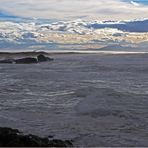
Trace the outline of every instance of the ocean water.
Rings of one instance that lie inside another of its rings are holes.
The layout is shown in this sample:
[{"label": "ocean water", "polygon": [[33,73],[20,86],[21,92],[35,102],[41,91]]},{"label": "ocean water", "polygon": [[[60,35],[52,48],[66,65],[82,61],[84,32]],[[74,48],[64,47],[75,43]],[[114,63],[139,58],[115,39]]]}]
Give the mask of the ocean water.
[{"label": "ocean water", "polygon": [[123,0],[126,2],[130,2],[128,3],[134,2],[138,4],[147,5],[148,5],[148,0],[132,0],[134,1],[130,0]]},{"label": "ocean water", "polygon": [[81,54],[70,54],[68,55],[53,55],[54,61],[45,63],[25,65],[10,65],[8,64],[0,65],[0,126],[6,126],[19,129],[25,133],[30,133],[45,136],[52,135],[56,138],[67,139],[71,139],[75,145],[80,146],[148,146],[148,54],[118,55]]}]

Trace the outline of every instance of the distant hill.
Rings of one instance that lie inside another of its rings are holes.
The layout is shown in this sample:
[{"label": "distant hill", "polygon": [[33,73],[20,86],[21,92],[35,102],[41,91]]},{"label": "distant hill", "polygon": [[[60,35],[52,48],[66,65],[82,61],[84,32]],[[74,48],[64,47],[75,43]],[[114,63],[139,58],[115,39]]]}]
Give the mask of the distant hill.
[{"label": "distant hill", "polygon": [[122,46],[118,44],[119,45],[115,44],[117,45],[112,45],[106,46],[104,47],[99,49],[99,50],[106,51],[130,51],[138,49],[135,47],[136,48],[129,46],[124,47],[126,46]]}]

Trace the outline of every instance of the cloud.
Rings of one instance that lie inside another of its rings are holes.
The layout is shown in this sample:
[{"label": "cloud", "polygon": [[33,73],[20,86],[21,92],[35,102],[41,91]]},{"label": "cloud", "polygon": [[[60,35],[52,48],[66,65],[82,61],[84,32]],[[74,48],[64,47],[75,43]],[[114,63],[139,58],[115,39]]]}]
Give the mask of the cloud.
[{"label": "cloud", "polygon": [[[143,26],[144,23],[145,25],[148,21],[140,21],[119,23],[117,22],[98,22],[96,25],[96,21],[92,22],[82,21],[78,20],[80,21],[75,21],[59,22],[48,24],[44,24],[26,23],[18,23],[2,21],[0,23],[0,41],[5,41],[3,42],[5,45],[5,42],[13,43],[21,45],[25,44],[28,45],[34,45],[41,44],[45,45],[49,43],[66,44],[86,44],[90,43],[90,44],[98,42],[105,43],[105,44],[117,42],[119,43],[123,42],[132,43],[138,43],[138,44],[145,41],[148,41],[148,32],[143,31],[145,30],[139,32],[139,26]],[[132,29],[130,33],[131,28],[133,28],[135,32],[134,33]],[[144,29],[147,30],[147,28]],[[136,31],[137,28],[137,33]]]},{"label": "cloud", "polygon": [[107,1],[101,0],[19,0],[0,0],[0,10],[1,10],[12,13],[12,14],[25,17],[33,17],[38,18],[53,19],[66,20],[70,20],[74,18],[80,18],[85,15],[85,19],[92,20],[90,19],[96,20],[94,19],[101,20],[111,20],[109,19],[116,20],[130,19],[143,18],[148,18],[148,7],[143,5],[139,5],[138,7],[132,2],[130,3],[124,2],[120,0],[105,0]]},{"label": "cloud", "polygon": [[139,4],[133,1],[131,1],[131,5],[132,4],[135,6],[141,6]]}]

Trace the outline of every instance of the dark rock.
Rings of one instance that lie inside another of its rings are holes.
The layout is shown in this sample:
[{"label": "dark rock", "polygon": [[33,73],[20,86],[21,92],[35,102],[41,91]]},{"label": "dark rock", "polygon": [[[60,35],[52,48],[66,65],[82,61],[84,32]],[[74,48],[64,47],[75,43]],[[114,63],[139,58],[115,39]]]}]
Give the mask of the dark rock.
[{"label": "dark rock", "polygon": [[54,136],[50,135],[49,134],[48,138],[54,138]]},{"label": "dark rock", "polygon": [[48,61],[53,61],[55,59],[48,57],[46,57]]},{"label": "dark rock", "polygon": [[17,59],[15,60],[16,64],[26,64],[37,63],[37,59],[36,58],[28,57],[29,58],[25,58]]},{"label": "dark rock", "polygon": [[42,54],[41,54],[36,57],[38,58],[30,57],[23,58],[17,59],[10,59],[0,60],[0,64],[14,64],[12,63],[21,64],[30,64],[34,63],[43,62],[52,61],[53,59],[49,57],[47,57]]},{"label": "dark rock", "polygon": [[43,138],[33,135],[25,135],[16,129],[6,128],[4,128],[0,127],[0,147],[73,147],[73,144],[68,140],[64,140],[66,141],[56,139],[50,140],[47,138]]},{"label": "dark rock", "polygon": [[4,60],[0,60],[0,64],[11,64],[15,62],[13,59],[6,59]]},{"label": "dark rock", "polygon": [[45,56],[42,54],[38,55],[37,58],[38,62],[44,62],[54,60],[50,58]]},{"label": "dark rock", "polygon": [[37,56],[38,62],[43,62],[48,61],[47,57],[45,57],[45,56],[41,54]]},{"label": "dark rock", "polygon": [[49,141],[49,145],[53,147],[73,147],[72,143],[70,142],[72,141],[66,140],[64,141],[56,139],[51,140]]}]

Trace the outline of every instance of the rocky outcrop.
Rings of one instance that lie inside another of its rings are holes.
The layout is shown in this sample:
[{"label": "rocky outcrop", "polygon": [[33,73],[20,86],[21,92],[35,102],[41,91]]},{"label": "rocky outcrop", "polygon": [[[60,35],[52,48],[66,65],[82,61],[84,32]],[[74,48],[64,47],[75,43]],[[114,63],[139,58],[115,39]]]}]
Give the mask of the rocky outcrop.
[{"label": "rocky outcrop", "polygon": [[37,63],[37,59],[35,58],[30,57],[26,58],[16,59],[15,62],[17,64],[26,64]]},{"label": "rocky outcrop", "polygon": [[71,141],[67,140],[62,140],[54,139],[50,140],[47,138],[43,138],[33,135],[29,134],[31,135],[25,135],[18,130],[17,129],[5,128],[0,127],[0,147],[73,147],[73,143],[72,145]]},{"label": "rocky outcrop", "polygon": [[45,55],[41,54],[36,57],[38,58],[30,57],[23,58],[17,59],[10,59],[0,60],[0,64],[14,64],[12,63],[21,64],[28,64],[37,63],[50,61],[54,60],[52,58],[44,56]]},{"label": "rocky outcrop", "polygon": [[42,54],[38,55],[37,58],[38,62],[41,62],[52,61],[53,59],[45,56]]},{"label": "rocky outcrop", "polygon": [[0,64],[10,64],[15,63],[15,60],[13,59],[6,59],[4,60],[0,60]]}]

